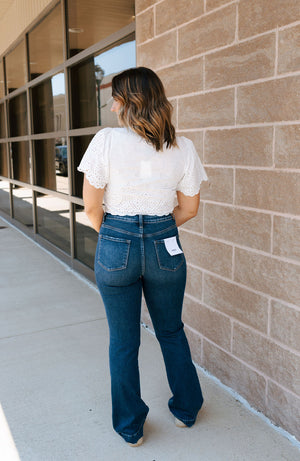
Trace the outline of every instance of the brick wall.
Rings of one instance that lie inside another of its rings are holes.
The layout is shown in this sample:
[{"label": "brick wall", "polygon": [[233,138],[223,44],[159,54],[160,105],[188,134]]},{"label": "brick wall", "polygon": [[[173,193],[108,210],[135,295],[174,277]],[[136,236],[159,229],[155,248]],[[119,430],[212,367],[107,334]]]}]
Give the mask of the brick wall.
[{"label": "brick wall", "polygon": [[[299,438],[300,374],[300,137],[300,0],[136,0],[137,62],[156,71],[164,83],[168,96],[174,107],[174,121],[177,131],[193,140],[210,179],[201,189],[201,203],[199,215],[181,229],[181,236],[189,266],[184,312],[184,318],[194,360],[244,397],[251,405],[265,414],[274,422]],[[144,322],[150,322],[144,310]]]}]

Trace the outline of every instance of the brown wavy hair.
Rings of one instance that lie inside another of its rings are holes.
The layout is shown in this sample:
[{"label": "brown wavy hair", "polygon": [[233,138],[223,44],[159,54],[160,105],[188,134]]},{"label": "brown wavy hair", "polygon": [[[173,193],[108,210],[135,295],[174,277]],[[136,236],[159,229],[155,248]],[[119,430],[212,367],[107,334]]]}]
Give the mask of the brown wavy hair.
[{"label": "brown wavy hair", "polygon": [[112,80],[112,95],[115,100],[121,103],[121,107],[119,113],[119,120],[121,125],[129,127],[136,133],[141,136],[154,146],[157,152],[163,149],[163,143],[167,142],[167,148],[177,146],[175,129],[171,121],[173,107],[166,97],[164,88],[161,81],[154,71],[145,67],[137,67],[128,69],[119,74],[115,75]]}]

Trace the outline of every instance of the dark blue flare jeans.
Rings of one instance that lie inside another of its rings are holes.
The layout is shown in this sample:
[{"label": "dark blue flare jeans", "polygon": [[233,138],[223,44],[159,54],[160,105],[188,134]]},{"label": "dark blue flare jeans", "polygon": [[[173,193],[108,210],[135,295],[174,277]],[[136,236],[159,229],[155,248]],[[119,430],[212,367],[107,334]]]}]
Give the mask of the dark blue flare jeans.
[{"label": "dark blue flare jeans", "polygon": [[192,426],[203,403],[203,398],[197,374],[192,361],[189,346],[183,328],[181,317],[186,278],[186,261],[183,253],[170,256],[166,248],[164,239],[175,236],[178,244],[181,249],[176,223],[172,215],[160,216],[137,215],[133,216],[119,216],[106,213],[100,230],[95,258],[95,271],[96,281],[105,306],[110,332],[109,361],[110,365],[113,427],[127,442],[136,443],[143,434],[143,427],[149,408],[141,398],[138,356],[140,341],[141,300],[143,292],[155,331],[163,356],[170,388],[173,394],[168,403],[171,413],[188,426]]}]

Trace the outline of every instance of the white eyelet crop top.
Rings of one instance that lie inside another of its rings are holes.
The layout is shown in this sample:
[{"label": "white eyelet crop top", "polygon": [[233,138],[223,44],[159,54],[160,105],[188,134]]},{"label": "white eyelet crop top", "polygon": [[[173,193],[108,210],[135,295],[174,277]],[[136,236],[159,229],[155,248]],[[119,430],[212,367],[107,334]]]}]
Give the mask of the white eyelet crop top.
[{"label": "white eyelet crop top", "polygon": [[177,136],[178,147],[166,148],[166,142],[163,150],[159,152],[143,138],[127,127],[120,128],[104,128],[95,135],[88,147],[78,167],[78,171],[84,172],[89,183],[96,188],[105,188],[104,197],[105,210],[109,213],[119,215],[166,215],[172,212],[176,203],[176,191],[181,191],[184,195],[193,196],[199,192],[202,180],[207,180],[207,176],[192,141],[182,136]]}]

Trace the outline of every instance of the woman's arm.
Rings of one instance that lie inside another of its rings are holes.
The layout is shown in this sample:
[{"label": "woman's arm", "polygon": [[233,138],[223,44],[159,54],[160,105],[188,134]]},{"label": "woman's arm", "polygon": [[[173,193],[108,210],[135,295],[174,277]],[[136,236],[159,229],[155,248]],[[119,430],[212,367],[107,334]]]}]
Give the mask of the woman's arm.
[{"label": "woman's arm", "polygon": [[85,212],[89,219],[91,223],[93,228],[98,232],[99,232],[101,225],[103,217],[104,212],[103,207],[103,203],[104,189],[98,189],[91,185],[84,174],[83,193],[83,197]]},{"label": "woman's arm", "polygon": [[178,205],[174,208],[173,212],[175,217],[177,228],[185,222],[197,215],[200,201],[200,192],[194,196],[186,196],[181,192],[177,190],[177,195]]}]

